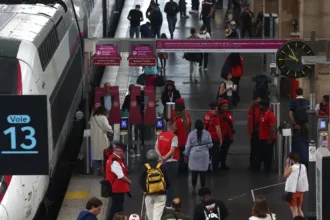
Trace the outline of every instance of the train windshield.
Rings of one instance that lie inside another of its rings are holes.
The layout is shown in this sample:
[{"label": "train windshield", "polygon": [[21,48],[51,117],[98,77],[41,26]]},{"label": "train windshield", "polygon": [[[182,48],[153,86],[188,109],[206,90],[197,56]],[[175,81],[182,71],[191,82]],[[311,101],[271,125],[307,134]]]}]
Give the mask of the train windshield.
[{"label": "train windshield", "polygon": [[18,60],[16,58],[0,57],[0,94],[17,94],[18,88],[18,78],[20,75],[19,70],[20,72]]}]

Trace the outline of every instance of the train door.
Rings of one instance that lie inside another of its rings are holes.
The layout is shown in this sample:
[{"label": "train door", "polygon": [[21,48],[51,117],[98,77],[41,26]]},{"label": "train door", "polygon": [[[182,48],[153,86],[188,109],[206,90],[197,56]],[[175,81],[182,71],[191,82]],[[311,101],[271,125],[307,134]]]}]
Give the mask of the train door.
[{"label": "train door", "polygon": [[33,207],[34,202],[33,201],[34,196],[33,185],[36,180],[36,176],[21,176],[21,183],[23,190],[24,208],[24,214],[25,218],[29,218],[33,212],[33,209],[35,209],[35,207]]}]

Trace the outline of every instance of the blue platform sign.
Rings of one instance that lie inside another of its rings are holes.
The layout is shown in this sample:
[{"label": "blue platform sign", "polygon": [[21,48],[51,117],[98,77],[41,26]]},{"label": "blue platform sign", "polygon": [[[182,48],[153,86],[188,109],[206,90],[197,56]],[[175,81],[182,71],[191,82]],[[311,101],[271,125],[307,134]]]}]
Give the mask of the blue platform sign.
[{"label": "blue platform sign", "polygon": [[0,95],[0,101],[1,105],[0,110],[0,175],[49,175],[48,135],[47,100],[47,95]]}]

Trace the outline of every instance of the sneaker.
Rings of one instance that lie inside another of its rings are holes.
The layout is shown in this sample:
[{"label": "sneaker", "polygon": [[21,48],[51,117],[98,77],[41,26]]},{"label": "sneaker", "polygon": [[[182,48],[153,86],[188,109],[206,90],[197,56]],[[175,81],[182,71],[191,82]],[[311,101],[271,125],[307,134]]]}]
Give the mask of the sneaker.
[{"label": "sneaker", "polygon": [[203,69],[207,71],[208,70],[206,67]]},{"label": "sneaker", "polygon": [[164,208],[168,209],[172,209],[172,207],[171,206],[167,206]]}]

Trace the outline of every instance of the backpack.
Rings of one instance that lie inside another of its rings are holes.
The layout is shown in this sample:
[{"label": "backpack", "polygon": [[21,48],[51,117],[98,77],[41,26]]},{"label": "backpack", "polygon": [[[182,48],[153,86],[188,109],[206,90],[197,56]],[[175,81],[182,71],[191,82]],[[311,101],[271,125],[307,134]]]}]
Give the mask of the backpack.
[{"label": "backpack", "polygon": [[158,163],[156,167],[157,168],[151,168],[151,167],[147,162],[145,165],[146,169],[147,167],[146,184],[146,194],[153,194],[161,192],[165,192],[166,188],[166,184],[163,172],[162,171],[160,168],[161,167],[161,163]]},{"label": "backpack", "polygon": [[294,112],[294,116],[296,123],[301,125],[302,124],[308,123],[308,114],[307,112],[305,99],[296,99],[296,106]]},{"label": "backpack", "polygon": [[255,97],[259,97],[264,100],[268,100],[269,98],[269,88],[268,79],[260,79],[256,81],[256,84],[254,88],[254,95]]},{"label": "backpack", "polygon": [[205,205],[204,210],[205,220],[220,220],[221,218],[220,211],[220,207],[216,204],[215,204],[213,209],[212,210],[208,210],[206,206]]}]

